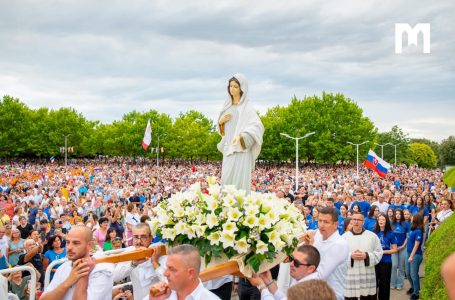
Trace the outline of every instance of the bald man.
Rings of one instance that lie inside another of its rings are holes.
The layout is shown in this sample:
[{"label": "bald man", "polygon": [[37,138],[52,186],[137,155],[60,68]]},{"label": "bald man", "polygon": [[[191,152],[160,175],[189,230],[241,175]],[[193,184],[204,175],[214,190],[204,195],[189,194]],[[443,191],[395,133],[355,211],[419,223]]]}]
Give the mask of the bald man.
[{"label": "bald man", "polygon": [[88,227],[77,225],[71,229],[66,238],[66,246],[67,256],[69,260],[58,268],[51,282],[44,292],[40,299],[43,300],[54,300],[58,299],[69,300],[73,299],[82,300],[90,299],[91,300],[112,300],[113,274],[113,264],[107,264],[103,263],[95,265],[95,259],[90,256],[90,250],[93,245],[92,232]]},{"label": "bald man", "polygon": [[[166,270],[163,274],[167,277],[168,284],[160,283],[150,289],[150,294],[142,300],[170,300],[187,299],[220,300],[220,298],[205,288],[199,278],[199,274],[201,266],[201,258],[198,250],[194,246],[185,244],[172,248],[170,251],[166,263]],[[154,297],[152,292],[154,288],[163,289],[166,287],[166,294]]]}]

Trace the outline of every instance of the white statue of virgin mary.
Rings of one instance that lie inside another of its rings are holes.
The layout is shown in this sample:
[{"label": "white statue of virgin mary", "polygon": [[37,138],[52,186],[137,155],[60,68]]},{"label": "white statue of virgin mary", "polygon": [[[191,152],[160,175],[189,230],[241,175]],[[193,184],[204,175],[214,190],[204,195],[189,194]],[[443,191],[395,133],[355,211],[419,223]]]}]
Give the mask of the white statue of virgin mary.
[{"label": "white statue of virgin mary", "polygon": [[217,145],[218,150],[223,153],[222,172],[221,180],[223,185],[233,185],[239,190],[244,190],[248,195],[251,191],[251,174],[254,168],[256,159],[259,155],[261,149],[263,138],[264,128],[256,110],[250,105],[248,97],[248,86],[245,77],[241,74],[236,74],[229,80],[228,87],[228,92],[229,96],[218,118],[218,129],[222,138],[221,142]]}]

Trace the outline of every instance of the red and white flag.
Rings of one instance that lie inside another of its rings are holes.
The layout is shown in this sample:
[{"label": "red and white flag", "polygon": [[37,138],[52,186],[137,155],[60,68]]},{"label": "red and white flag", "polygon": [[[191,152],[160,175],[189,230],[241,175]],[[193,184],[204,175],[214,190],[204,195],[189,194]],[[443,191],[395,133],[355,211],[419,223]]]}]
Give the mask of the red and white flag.
[{"label": "red and white flag", "polygon": [[142,142],[142,146],[144,150],[148,150],[147,149],[151,143],[151,137],[152,131],[150,123],[150,119],[149,118],[147,125],[144,135],[143,141]]}]

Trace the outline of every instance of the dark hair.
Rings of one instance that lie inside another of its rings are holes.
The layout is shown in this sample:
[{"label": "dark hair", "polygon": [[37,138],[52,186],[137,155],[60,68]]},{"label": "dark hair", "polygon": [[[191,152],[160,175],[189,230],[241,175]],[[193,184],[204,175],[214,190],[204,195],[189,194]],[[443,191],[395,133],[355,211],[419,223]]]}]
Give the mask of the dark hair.
[{"label": "dark hair", "polygon": [[100,217],[98,221],[99,225],[100,225],[105,222],[109,222],[108,218],[104,217],[101,217],[101,219]]},{"label": "dark hair", "polygon": [[391,223],[392,224],[394,224],[396,219],[395,214],[395,209],[394,209],[390,207],[387,210],[387,217],[389,218],[389,210],[392,210],[393,212],[391,219],[389,219]]},{"label": "dark hair", "polygon": [[368,213],[368,217],[372,218],[374,217],[374,213],[377,207],[378,209],[378,206],[374,205],[372,205],[370,208],[369,212]]},{"label": "dark hair", "polygon": [[352,219],[350,217],[346,217],[344,221],[343,227],[343,231],[346,232],[348,227],[351,222]]},{"label": "dark hair", "polygon": [[401,218],[400,218],[399,222],[396,217],[395,217],[394,222],[395,225],[397,222],[401,225],[405,220],[404,219],[404,213],[402,209],[398,208],[395,210],[395,214],[396,216],[397,211],[399,213]]},{"label": "dark hair", "polygon": [[411,229],[411,230],[420,229],[424,234],[424,229],[423,216],[420,214],[415,214],[412,216]]},{"label": "dark hair", "polygon": [[325,207],[318,209],[319,214],[330,215],[332,219],[333,222],[338,222],[338,213],[336,209],[334,208]]},{"label": "dark hair", "polygon": [[387,235],[388,232],[392,232],[392,230],[389,218],[388,217],[385,213],[380,213],[377,218],[376,221],[376,223],[374,229],[375,233],[379,233],[381,230],[379,224],[379,219],[380,217],[384,217],[386,220],[385,228],[384,229],[384,236]]},{"label": "dark hair", "polygon": [[148,215],[144,215],[140,217],[140,223],[146,223],[146,221],[150,221],[151,219]]},{"label": "dark hair", "polygon": [[48,224],[49,223],[47,219],[41,219],[40,222],[40,224]]},{"label": "dark hair", "polygon": [[62,241],[62,240],[59,236],[55,235],[52,235],[48,237],[47,241],[48,241],[47,243],[48,247],[50,250],[54,250],[53,242],[58,238],[58,240],[59,238],[61,243]]},{"label": "dark hair", "polygon": [[229,86],[232,81],[236,82],[239,86],[240,90],[240,97],[244,96],[243,95],[243,92],[241,88],[241,85],[237,78],[233,77],[229,79],[227,89],[228,89],[228,93],[233,101],[232,96],[230,92]]},{"label": "dark hair", "polygon": [[307,264],[313,265],[317,269],[318,265],[319,267],[320,259],[320,253],[317,248],[311,245],[308,245],[304,244],[297,248],[298,251],[307,255]]},{"label": "dark hair", "polygon": [[116,236],[117,234],[117,233],[115,229],[116,228],[111,227],[107,229],[106,235],[105,242],[109,242],[109,241],[113,242],[112,241],[110,237],[110,233],[112,232],[116,232]]},{"label": "dark hair", "polygon": [[358,207],[358,211],[363,214],[362,207],[361,209],[360,205],[356,204],[353,204],[351,208],[354,212],[354,207]]}]

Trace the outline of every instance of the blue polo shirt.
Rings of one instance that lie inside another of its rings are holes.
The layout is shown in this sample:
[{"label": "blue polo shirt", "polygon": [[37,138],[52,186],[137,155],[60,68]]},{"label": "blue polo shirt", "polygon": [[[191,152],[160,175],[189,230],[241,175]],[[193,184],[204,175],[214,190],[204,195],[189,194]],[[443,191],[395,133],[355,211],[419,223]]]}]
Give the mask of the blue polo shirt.
[{"label": "blue polo shirt", "polygon": [[420,242],[420,243],[415,254],[419,254],[422,255],[422,247],[423,235],[422,230],[418,229],[413,229],[415,230],[411,230],[408,234],[407,248],[407,252],[409,255],[412,251],[414,247],[416,242]]},{"label": "blue polo shirt", "polygon": [[401,224],[398,222],[396,222],[393,226],[393,231],[395,235],[397,242],[397,246],[401,246],[403,245],[408,233],[410,229],[410,226],[408,222],[402,222]]},{"label": "blue polo shirt", "polygon": [[[396,246],[397,242],[395,235],[392,231],[386,232],[388,233],[384,235],[384,231],[379,231],[381,232],[376,233],[381,243],[383,250],[391,250],[391,246],[395,244]],[[392,261],[391,254],[383,254],[383,255],[380,262],[389,263],[393,262]]]},{"label": "blue polo shirt", "polygon": [[374,228],[376,224],[376,219],[374,218],[366,217],[364,223],[364,227],[365,229],[370,231],[374,231]]}]

